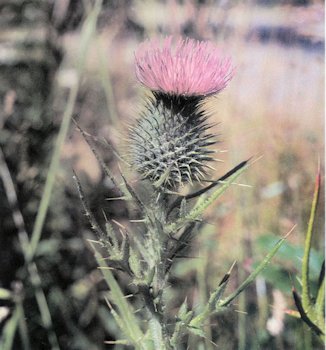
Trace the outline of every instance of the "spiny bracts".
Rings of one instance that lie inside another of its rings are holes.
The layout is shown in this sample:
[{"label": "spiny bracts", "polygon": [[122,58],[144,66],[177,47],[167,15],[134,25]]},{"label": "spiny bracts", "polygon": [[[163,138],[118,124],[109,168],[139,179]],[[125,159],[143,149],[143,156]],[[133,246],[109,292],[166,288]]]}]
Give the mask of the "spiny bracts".
[{"label": "spiny bracts", "polygon": [[212,127],[207,122],[207,115],[198,109],[198,99],[184,96],[168,96],[164,94],[155,93],[153,97],[148,99],[145,110],[134,126],[130,128],[130,154],[131,162],[143,179],[148,179],[156,188],[172,190],[185,183],[203,180],[207,174],[207,169],[211,167],[206,163],[213,160],[212,155],[213,151],[208,147],[216,143],[215,136],[206,131]]}]

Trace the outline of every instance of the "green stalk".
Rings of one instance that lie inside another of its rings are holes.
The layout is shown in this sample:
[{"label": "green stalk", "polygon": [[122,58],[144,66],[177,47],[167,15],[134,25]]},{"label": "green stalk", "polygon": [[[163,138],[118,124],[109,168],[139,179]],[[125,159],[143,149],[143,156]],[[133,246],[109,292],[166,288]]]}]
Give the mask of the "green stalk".
[{"label": "green stalk", "polygon": [[313,227],[317,208],[319,194],[320,184],[320,172],[318,172],[315,183],[315,187],[313,199],[307,231],[306,236],[304,248],[304,254],[302,264],[302,301],[303,307],[308,316],[315,319],[315,313],[313,309],[313,304],[310,296],[309,275],[309,260],[311,247]]},{"label": "green stalk", "polygon": [[11,317],[6,323],[4,326],[1,337],[0,342],[0,349],[3,350],[12,350],[12,347],[16,331],[17,325],[19,321],[19,310],[17,306],[16,307]]},{"label": "green stalk", "polygon": [[54,184],[59,164],[61,151],[64,142],[69,128],[71,118],[77,95],[78,91],[78,84],[76,84],[70,91],[67,108],[66,108],[60,128],[55,147],[53,155],[51,161],[46,181],[44,190],[34,226],[28,251],[27,257],[30,262],[33,258],[38,244],[40,240],[42,231],[49,205]]},{"label": "green stalk", "polygon": [[325,305],[325,280],[324,278],[321,285],[319,288],[316,300],[315,307],[316,314],[317,318],[317,324],[320,329],[324,331],[325,329],[324,319]]},{"label": "green stalk", "polygon": [[304,345],[302,349],[303,350],[313,350],[312,343],[312,333],[310,329],[305,325],[307,324],[302,323],[303,335],[303,342],[302,342]]},{"label": "green stalk", "polygon": [[41,315],[42,325],[46,328],[48,335],[49,341],[51,345],[51,349],[56,350],[60,349],[59,347],[58,340],[54,331],[53,330],[53,325],[50,311],[47,302],[43,289],[41,287],[41,280],[37,270],[36,263],[28,263],[28,269],[31,279],[32,284],[35,289],[35,295],[38,306]]},{"label": "green stalk", "polygon": [[163,339],[162,328],[161,324],[155,316],[152,316],[150,320],[149,321],[149,328],[151,332],[151,334],[155,349],[165,350],[169,349],[165,346],[165,343]]},{"label": "green stalk", "polygon": [[[238,313],[238,334],[239,338],[238,345],[238,350],[244,350],[246,346],[246,327],[247,315],[243,314],[243,313],[246,309],[246,291],[244,291],[239,297],[239,305],[238,307],[241,312],[242,313]],[[242,238],[240,245],[241,243],[240,254],[240,261],[244,262],[245,256],[245,242]],[[245,278],[245,274],[243,270],[244,269],[239,269],[239,279],[240,281],[244,279]]]},{"label": "green stalk", "polygon": [[[199,293],[199,298],[200,302],[199,305],[206,305],[208,302],[208,292],[209,288],[206,279],[208,275],[209,257],[209,246],[206,244],[198,255],[202,257],[202,263],[198,265],[197,270],[198,289]],[[205,350],[213,350],[212,335],[212,331],[211,326],[212,325],[208,324],[204,326],[205,337],[204,342],[205,340]],[[202,241],[207,241],[211,239],[211,235],[209,233]]]},{"label": "green stalk", "polygon": [[166,209],[167,205],[166,200],[166,196],[162,193],[156,192],[155,194],[156,200],[149,212],[149,216],[150,218],[148,226],[149,233],[149,239],[151,255],[155,257],[154,266],[155,266],[153,280],[148,283],[148,288],[150,285],[153,289],[153,294],[155,297],[148,295],[145,288],[143,295],[149,316],[149,326],[155,349],[171,349],[170,340],[166,328],[166,321],[164,313],[164,309],[163,292],[166,281],[165,268],[165,262],[164,258],[167,244],[167,237],[164,233],[163,227],[166,222]]},{"label": "green stalk", "polygon": [[29,338],[28,331],[25,314],[24,311],[22,301],[20,301],[17,303],[17,307],[19,316],[18,325],[22,343],[23,347],[24,350],[32,350]]}]

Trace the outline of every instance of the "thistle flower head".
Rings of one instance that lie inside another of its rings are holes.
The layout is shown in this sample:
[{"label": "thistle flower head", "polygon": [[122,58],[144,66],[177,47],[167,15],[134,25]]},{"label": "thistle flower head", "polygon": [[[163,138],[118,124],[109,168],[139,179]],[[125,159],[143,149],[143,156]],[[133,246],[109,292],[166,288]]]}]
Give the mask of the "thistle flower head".
[{"label": "thistle flower head", "polygon": [[147,41],[140,45],[135,54],[136,72],[136,76],[141,83],[152,90],[172,95],[197,96],[205,96],[217,93],[226,87],[228,81],[232,78],[233,68],[230,58],[222,55],[219,49],[210,42],[205,42],[187,38],[187,39],[180,38],[175,40],[171,35],[165,39],[162,43],[157,39]]},{"label": "thistle flower head", "polygon": [[145,111],[134,126],[130,129],[130,157],[133,166],[143,178],[148,180],[158,188],[169,189],[173,189],[185,183],[190,183],[203,180],[207,174],[206,170],[211,167],[205,163],[213,160],[209,146],[217,142],[213,135],[206,132],[211,127],[206,120],[206,115],[196,109],[190,101],[190,105],[182,101],[182,97],[174,97],[172,100],[164,95],[157,94],[148,100]]}]

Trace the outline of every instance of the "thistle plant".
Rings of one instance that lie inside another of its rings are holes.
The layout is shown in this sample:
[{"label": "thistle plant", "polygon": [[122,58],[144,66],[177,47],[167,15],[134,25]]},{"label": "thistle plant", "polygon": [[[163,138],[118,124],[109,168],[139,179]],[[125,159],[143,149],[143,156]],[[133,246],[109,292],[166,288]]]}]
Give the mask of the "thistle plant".
[{"label": "thistle plant", "polygon": [[[120,338],[112,343],[130,345],[137,349],[180,349],[189,347],[186,336],[191,333],[205,338],[204,325],[211,316],[226,309],[267,264],[286,238],[281,239],[264,260],[240,286],[228,296],[223,296],[232,270],[224,274],[216,289],[212,291],[208,302],[199,313],[189,308],[186,299],[173,317],[168,311],[169,303],[167,289],[172,268],[178,257],[185,256],[191,247],[194,237],[199,234],[204,210],[223,194],[226,190],[249,165],[250,161],[243,161],[218,179],[209,181],[209,172],[215,159],[213,147],[218,141],[202,105],[207,96],[216,94],[225,88],[233,75],[234,69],[230,58],[223,55],[212,43],[168,37],[162,41],[156,40],[147,41],[140,46],[135,55],[136,76],[143,85],[152,91],[152,95],[144,103],[144,110],[129,130],[128,145],[129,152],[125,160],[129,167],[140,175],[138,186],[134,189],[127,177],[127,171],[120,173],[120,179],[116,179],[103,162],[93,146],[91,147],[107,175],[116,186],[120,194],[117,200],[124,200],[136,210],[136,219],[130,221],[130,225],[123,225],[107,217],[105,227],[101,227],[89,209],[79,179],[75,177],[84,208],[92,228],[99,239],[91,241],[99,265],[110,290],[108,304],[121,332]],[[119,271],[124,274],[133,293],[133,300],[126,299],[113,271]],[[184,195],[179,193],[180,188],[190,184],[191,191]],[[136,314],[134,306],[141,304]],[[81,131],[91,145],[91,140]]]}]

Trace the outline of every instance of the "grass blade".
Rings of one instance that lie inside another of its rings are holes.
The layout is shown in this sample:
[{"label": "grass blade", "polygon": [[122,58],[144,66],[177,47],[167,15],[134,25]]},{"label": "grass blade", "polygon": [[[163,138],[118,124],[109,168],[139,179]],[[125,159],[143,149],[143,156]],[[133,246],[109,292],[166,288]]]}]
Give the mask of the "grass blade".
[{"label": "grass blade", "polygon": [[11,317],[6,323],[4,326],[1,337],[0,344],[0,349],[5,350],[12,350],[12,347],[17,327],[19,319],[19,311],[17,307],[16,307]]},{"label": "grass blade", "polygon": [[23,347],[24,350],[30,350],[32,349],[31,346],[28,331],[25,314],[22,302],[20,301],[21,302],[17,303],[17,307],[19,315],[18,325],[19,329],[20,336]]},{"label": "grass blade", "polygon": [[81,75],[85,64],[85,59],[87,55],[88,46],[95,31],[97,18],[101,8],[101,1],[97,1],[93,9],[86,19],[83,27],[81,43],[77,66],[77,82],[71,89],[69,95],[66,109],[65,109],[62,121],[56,141],[46,181],[44,190],[39,207],[33,229],[27,256],[28,260],[31,261],[37,248],[38,243],[40,239],[49,205],[57,171],[59,166],[61,150],[67,135],[74,107],[77,97]]}]

